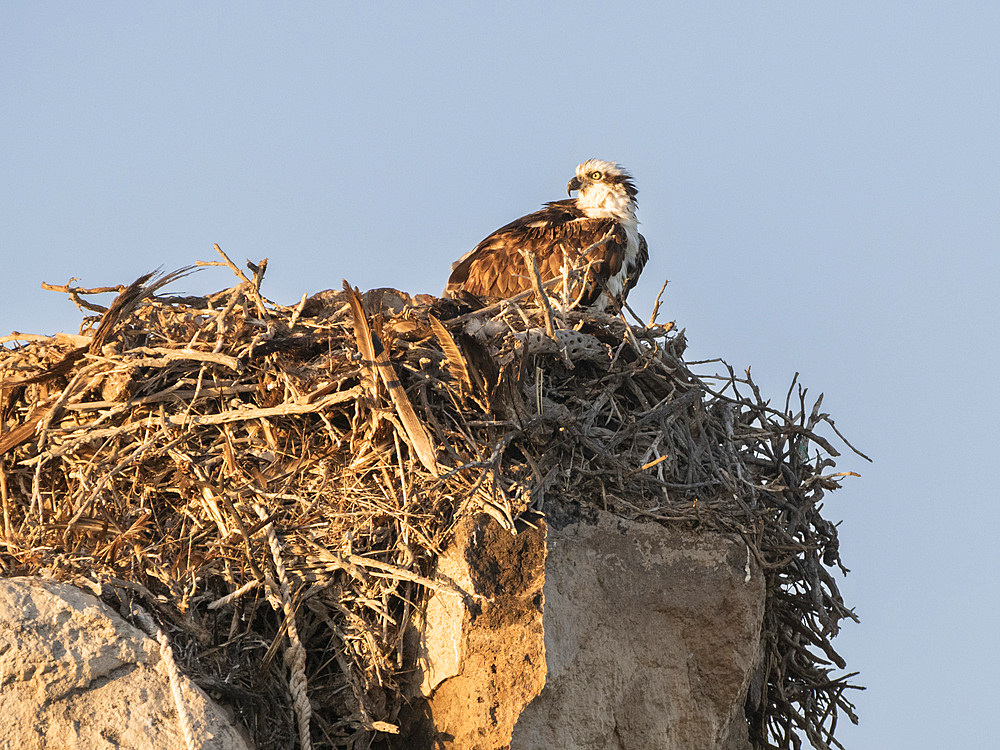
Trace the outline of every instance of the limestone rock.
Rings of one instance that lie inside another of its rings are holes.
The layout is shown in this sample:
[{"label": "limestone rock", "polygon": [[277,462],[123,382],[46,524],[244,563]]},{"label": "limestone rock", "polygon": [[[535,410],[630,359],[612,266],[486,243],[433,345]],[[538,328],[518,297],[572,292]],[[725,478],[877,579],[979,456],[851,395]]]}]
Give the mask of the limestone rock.
[{"label": "limestone rock", "polygon": [[558,530],[550,528],[545,568],[543,626],[548,673],[544,690],[523,712],[513,732],[511,750],[598,750],[643,750],[647,748],[687,748],[736,750],[749,747],[743,707],[759,650],[764,602],[763,575],[749,560],[747,547],[739,538],[626,521],[601,513],[597,524],[575,523]]},{"label": "limestone rock", "polygon": [[[0,750],[52,750],[68,748],[147,750],[186,747],[159,645],[92,595],[73,586],[39,578],[0,579]],[[192,724],[195,746],[207,750],[246,750],[249,745],[217,705],[191,681],[181,675],[181,694]]]},{"label": "limestone rock", "polygon": [[509,744],[512,730],[526,704],[541,692],[545,677],[544,647],[541,616],[545,526],[512,535],[486,514],[460,522],[452,544],[438,560],[438,575],[448,577],[473,599],[448,591],[438,591],[431,597],[421,629],[419,694],[429,698],[423,705],[425,716],[395,747],[408,749],[445,747],[466,750],[503,748]]},{"label": "limestone rock", "polygon": [[400,747],[475,750],[574,750],[672,748],[743,750],[749,748],[743,706],[758,656],[764,605],[764,578],[748,557],[746,545],[737,537],[628,521],[600,512],[595,521],[546,527],[512,536],[485,517],[464,524],[441,561],[439,571],[481,598],[473,605],[456,593],[438,592],[431,599],[423,625],[420,691],[426,698],[422,736],[411,734]]}]

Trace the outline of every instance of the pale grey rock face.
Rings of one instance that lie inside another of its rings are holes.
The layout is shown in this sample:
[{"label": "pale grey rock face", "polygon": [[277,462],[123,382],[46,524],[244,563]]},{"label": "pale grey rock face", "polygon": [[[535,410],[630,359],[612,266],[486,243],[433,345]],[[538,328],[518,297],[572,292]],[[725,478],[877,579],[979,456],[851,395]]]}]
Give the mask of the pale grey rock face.
[{"label": "pale grey rock face", "polygon": [[545,747],[551,750],[667,748],[716,748],[723,750],[749,748],[743,708],[750,679],[758,660],[765,595],[762,574],[748,559],[747,547],[738,537],[632,522],[599,513],[596,524],[575,523],[549,531],[545,571],[543,620],[547,674],[545,689],[525,709],[513,731],[511,750]]},{"label": "pale grey rock face", "polygon": [[[39,578],[0,579],[0,750],[52,750],[70,748],[137,750],[186,747],[159,644],[131,625],[94,596],[73,586]],[[194,746],[208,750],[247,750],[250,746],[219,706],[186,677],[179,677],[183,702],[191,723]]]},{"label": "pale grey rock face", "polygon": [[[442,555],[440,572],[480,599],[474,606],[451,592],[438,592],[431,598],[421,630],[422,648],[413,691],[427,697],[427,734],[402,738],[398,748],[446,747],[467,750],[643,750],[655,748],[749,750],[744,704],[759,655],[765,595],[763,577],[739,537],[628,521],[598,511],[595,519],[518,534],[517,541],[490,521],[462,522],[451,547]],[[488,570],[507,571],[499,580],[481,574]]]}]

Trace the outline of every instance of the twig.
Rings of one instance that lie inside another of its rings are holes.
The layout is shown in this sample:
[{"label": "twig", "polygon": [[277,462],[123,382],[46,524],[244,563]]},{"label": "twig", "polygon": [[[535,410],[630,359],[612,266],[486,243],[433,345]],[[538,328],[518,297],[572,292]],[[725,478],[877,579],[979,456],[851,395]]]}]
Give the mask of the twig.
[{"label": "twig", "polygon": [[665,279],[661,287],[656,296],[654,306],[649,318],[647,326],[652,327],[656,325],[656,321],[660,307],[662,295],[669,281]]},{"label": "twig", "polygon": [[[258,267],[251,264],[251,269],[255,277],[254,281],[249,280],[240,268],[236,266],[227,255],[223,252],[218,244],[212,245],[216,251],[223,259],[223,265],[231,269],[236,276],[242,280],[254,301],[261,318],[266,321],[270,318],[264,299],[261,295],[258,287],[255,282],[259,282],[262,277],[262,272],[258,275],[256,270]],[[216,263],[198,261],[197,266],[220,265]],[[266,258],[260,265],[260,267],[266,268]]]},{"label": "twig", "polygon": [[542,311],[547,336],[554,340],[555,336],[553,324],[553,311],[546,294],[542,286],[542,280],[538,269],[537,260],[533,252],[522,248],[521,253],[530,272],[530,278],[535,295],[536,302]]}]

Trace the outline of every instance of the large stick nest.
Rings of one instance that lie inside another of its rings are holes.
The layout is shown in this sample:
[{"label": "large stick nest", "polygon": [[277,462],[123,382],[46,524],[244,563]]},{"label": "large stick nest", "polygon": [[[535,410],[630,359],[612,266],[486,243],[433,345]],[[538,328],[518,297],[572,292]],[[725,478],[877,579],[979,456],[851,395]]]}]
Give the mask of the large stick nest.
[{"label": "large stick nest", "polygon": [[[684,363],[684,334],[659,325],[630,325],[610,315],[561,312],[525,299],[471,312],[433,297],[419,302],[393,291],[323,293],[292,308],[269,302],[260,295],[261,266],[248,278],[226,259],[240,283],[207,297],[157,297],[158,289],[181,274],[143,278],[123,288],[107,310],[86,298],[93,290],[59,287],[94,315],[84,319],[79,335],[7,336],[0,351],[0,489],[3,517],[0,575],[46,574],[89,587],[134,619],[148,612],[169,637],[178,663],[202,688],[232,705],[261,747],[367,748],[395,730],[404,702],[401,691],[415,660],[406,631],[429,592],[448,584],[434,579],[435,561],[459,519],[485,510],[513,533],[524,519],[598,507],[626,517],[740,534],[765,573],[767,590],[761,666],[746,703],[752,741],[758,748],[842,747],[833,735],[839,714],[855,719],[844,662],[830,644],[844,618],[857,619],[843,603],[832,573],[840,564],[836,527],[820,514],[824,492],[837,488],[844,473],[831,473],[837,451],[816,429],[834,424],[795,382],[778,408],[764,399],[748,373],[738,375],[722,361]],[[691,366],[723,374],[696,375]]]}]

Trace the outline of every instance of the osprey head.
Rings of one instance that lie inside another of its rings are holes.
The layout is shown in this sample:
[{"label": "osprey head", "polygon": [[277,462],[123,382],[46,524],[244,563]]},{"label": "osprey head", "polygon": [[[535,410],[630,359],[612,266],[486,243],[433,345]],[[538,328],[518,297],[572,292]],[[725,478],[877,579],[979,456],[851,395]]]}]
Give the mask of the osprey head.
[{"label": "osprey head", "polygon": [[576,170],[576,176],[567,184],[567,193],[577,192],[576,204],[590,218],[607,217],[635,220],[636,198],[637,190],[630,174],[617,163],[595,159],[591,159],[579,165]]}]

